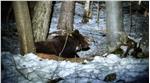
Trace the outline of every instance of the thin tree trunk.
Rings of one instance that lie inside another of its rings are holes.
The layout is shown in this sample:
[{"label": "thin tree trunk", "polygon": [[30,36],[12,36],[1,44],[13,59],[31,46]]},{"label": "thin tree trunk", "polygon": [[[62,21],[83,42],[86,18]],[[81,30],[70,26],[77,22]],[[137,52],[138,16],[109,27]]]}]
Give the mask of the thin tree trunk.
[{"label": "thin tree trunk", "polygon": [[63,1],[61,7],[61,12],[58,22],[57,28],[60,29],[65,30],[70,33],[71,31],[72,33],[73,27],[74,18],[73,20],[74,16],[73,18],[74,15],[74,9],[75,11],[74,7],[75,9],[74,5],[75,7],[75,2],[73,1]]},{"label": "thin tree trunk", "polygon": [[95,22],[99,23],[100,11],[100,2],[98,2],[97,7],[97,21]]},{"label": "thin tree trunk", "polygon": [[90,10],[90,0],[86,0],[85,7],[84,8],[84,12],[82,22],[85,23],[89,22],[90,17],[91,19],[92,13]]},{"label": "thin tree trunk", "polygon": [[122,33],[123,31],[123,24],[122,13],[121,2],[117,1],[106,1],[106,14],[107,12],[106,20],[106,24],[108,35],[108,39],[109,45],[108,47],[110,52],[115,50],[122,42],[121,41],[123,40],[120,40],[123,35]]},{"label": "thin tree trunk", "polygon": [[19,33],[20,43],[21,43],[20,47],[21,45],[20,50],[21,54],[27,54],[25,53],[35,52],[34,44],[33,39],[31,24],[29,12],[27,2],[25,1],[16,1],[12,3],[14,4],[13,5],[15,16],[16,22],[16,26]]},{"label": "thin tree trunk", "polygon": [[45,41],[47,37],[49,31],[50,23],[51,9],[52,11],[51,7],[52,9],[52,2],[50,1],[40,1],[36,2],[36,3],[33,10],[32,25],[34,36],[34,40],[35,42],[40,41]]}]

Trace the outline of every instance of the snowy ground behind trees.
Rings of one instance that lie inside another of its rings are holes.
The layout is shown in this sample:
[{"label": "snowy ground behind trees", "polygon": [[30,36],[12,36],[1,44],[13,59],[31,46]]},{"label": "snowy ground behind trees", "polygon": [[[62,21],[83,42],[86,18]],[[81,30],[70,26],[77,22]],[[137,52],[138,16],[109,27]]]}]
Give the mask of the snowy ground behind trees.
[{"label": "snowy ground behind trees", "polygon": [[[96,9],[93,9],[93,16],[89,23],[85,24],[81,23],[83,12],[83,8],[84,6],[76,2],[76,6],[74,20],[74,28],[79,30],[82,34],[89,37],[91,41],[92,41],[90,47],[92,48],[88,51],[80,52],[78,53],[80,57],[85,57],[94,56],[94,59],[90,61],[85,60],[84,63],[79,63],[67,61],[66,61],[44,60],[39,58],[34,54],[30,53],[24,56],[20,55],[18,49],[19,51],[19,43],[17,39],[17,37],[10,38],[8,37],[9,32],[8,31],[7,35],[2,37],[2,46],[6,46],[4,47],[10,49],[4,49],[9,51],[2,51],[2,55],[1,57],[2,61],[2,65],[4,68],[2,72],[2,82],[5,83],[45,83],[50,79],[63,78],[63,80],[60,80],[59,83],[108,83],[104,81],[103,81],[106,76],[111,73],[116,73],[116,79],[111,82],[114,83],[141,83],[141,81],[147,81],[149,76],[148,77],[149,67],[149,59],[136,59],[130,56],[129,56],[125,58],[121,58],[117,55],[111,54],[106,57],[101,56],[107,52],[106,48],[107,40],[106,42],[106,37],[103,37],[103,34],[106,34],[106,30],[105,15],[106,17],[105,9],[100,11],[100,19],[99,23],[100,24],[96,23]],[[56,31],[60,10],[60,3],[56,3],[58,4],[55,4],[53,16],[52,21],[50,28],[50,32]],[[125,14],[124,17],[124,26],[126,30],[125,31],[129,32],[130,22],[129,14]],[[131,34],[131,35],[136,37],[137,38],[141,36],[140,32],[134,33],[134,30]],[[137,21],[133,19],[134,23],[138,22]],[[144,17],[136,17],[139,18],[144,19]],[[140,27],[142,25],[137,25],[137,27],[139,26]]]}]

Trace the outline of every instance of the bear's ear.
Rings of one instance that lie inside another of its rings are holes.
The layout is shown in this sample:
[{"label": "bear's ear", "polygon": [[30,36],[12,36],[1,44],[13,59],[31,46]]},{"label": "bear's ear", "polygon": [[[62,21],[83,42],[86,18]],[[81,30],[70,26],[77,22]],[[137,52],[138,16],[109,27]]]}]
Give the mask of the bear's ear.
[{"label": "bear's ear", "polygon": [[78,30],[77,29],[73,31],[72,34],[73,37],[78,37],[80,34]]},{"label": "bear's ear", "polygon": [[81,34],[79,32],[79,30],[75,29],[73,33],[77,34]]}]

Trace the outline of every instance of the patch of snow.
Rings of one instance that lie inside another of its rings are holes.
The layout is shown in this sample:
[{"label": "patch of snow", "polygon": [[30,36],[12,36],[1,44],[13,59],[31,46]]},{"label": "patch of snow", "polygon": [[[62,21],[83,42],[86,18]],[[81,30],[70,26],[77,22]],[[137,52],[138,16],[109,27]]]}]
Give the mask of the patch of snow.
[{"label": "patch of snow", "polygon": [[110,61],[107,62],[111,63],[115,63],[121,60],[119,57],[119,56],[113,54],[109,54],[106,58]]},{"label": "patch of snow", "polygon": [[126,46],[122,46],[120,47],[125,53],[128,47]]},{"label": "patch of snow", "polygon": [[[4,57],[9,56],[14,56],[9,59],[11,59],[14,57],[18,70],[19,70],[32,81],[31,83],[45,82],[49,79],[53,78],[54,79],[59,77],[66,78],[58,83],[66,82],[74,82],[75,80],[79,82],[80,83],[84,83],[88,81],[92,81],[92,83],[97,82],[101,82],[105,83],[103,80],[107,74],[115,72],[117,75],[117,79],[114,81],[121,79],[125,80],[126,82],[131,81],[136,79],[136,76],[143,75],[145,76],[147,71],[146,71],[148,67],[148,63],[149,63],[148,59],[135,59],[131,57],[123,58],[118,57],[117,55],[111,54],[110,54],[106,57],[99,56],[95,56],[93,60],[91,61],[86,61],[89,63],[84,64],[73,62],[75,63],[73,63],[69,61],[59,61],[43,59],[42,60],[36,55],[32,53],[30,53],[24,56],[18,55],[13,55],[9,53],[2,53],[2,60],[4,65],[8,64],[7,65],[8,69],[10,66],[14,67],[13,63],[13,61],[4,59]],[[28,80],[23,80],[21,76],[17,77],[22,80],[19,81],[19,83],[23,83],[27,81]],[[75,79],[73,80],[71,81],[71,79]],[[80,80],[83,79],[85,80]]]}]

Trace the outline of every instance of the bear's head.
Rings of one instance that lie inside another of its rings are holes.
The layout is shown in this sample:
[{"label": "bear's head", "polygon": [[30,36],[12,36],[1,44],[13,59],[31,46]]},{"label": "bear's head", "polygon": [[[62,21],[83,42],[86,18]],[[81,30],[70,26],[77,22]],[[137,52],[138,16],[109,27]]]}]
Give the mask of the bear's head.
[{"label": "bear's head", "polygon": [[78,30],[75,30],[71,33],[73,37],[77,40],[78,40],[78,44],[76,49],[78,50],[76,51],[82,51],[80,50],[85,51],[86,51],[90,49],[89,44],[90,46],[88,39],[81,34],[80,33]]}]

